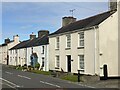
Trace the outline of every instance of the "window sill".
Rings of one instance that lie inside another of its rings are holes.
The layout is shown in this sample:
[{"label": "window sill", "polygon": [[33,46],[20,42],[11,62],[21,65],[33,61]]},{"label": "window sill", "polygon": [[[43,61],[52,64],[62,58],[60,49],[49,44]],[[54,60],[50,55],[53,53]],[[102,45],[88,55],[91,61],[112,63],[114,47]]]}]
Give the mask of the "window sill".
[{"label": "window sill", "polygon": [[84,49],[84,47],[77,47],[77,49]]},{"label": "window sill", "polygon": [[86,70],[82,69],[79,69],[80,72],[84,72]]},{"label": "window sill", "polygon": [[59,69],[59,67],[55,67],[55,69]]},{"label": "window sill", "polygon": [[60,49],[56,49],[54,50],[58,50]]},{"label": "window sill", "polygon": [[72,48],[70,48],[65,48],[65,50],[68,50]]}]

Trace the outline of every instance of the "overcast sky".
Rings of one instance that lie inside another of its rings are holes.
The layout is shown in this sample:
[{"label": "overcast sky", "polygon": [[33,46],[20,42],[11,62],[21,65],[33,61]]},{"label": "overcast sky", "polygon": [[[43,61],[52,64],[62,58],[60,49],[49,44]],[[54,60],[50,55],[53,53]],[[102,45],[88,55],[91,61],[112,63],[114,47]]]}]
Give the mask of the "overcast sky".
[{"label": "overcast sky", "polygon": [[[49,30],[50,32],[51,33],[55,31],[61,27],[61,21],[62,17],[67,16],[71,16],[71,14],[68,10],[75,9],[74,13],[74,17],[78,18],[76,19],[78,20],[91,16],[104,12],[108,10],[108,2],[2,2],[2,41],[0,41],[0,43],[4,41],[5,38],[8,38],[13,39],[13,35],[19,34],[18,35],[20,36],[20,40],[22,41],[28,39],[29,39],[29,35],[33,32],[37,35],[37,32],[40,30]],[[5,0],[8,1],[10,0]],[[0,5],[1,7],[1,3]]]}]

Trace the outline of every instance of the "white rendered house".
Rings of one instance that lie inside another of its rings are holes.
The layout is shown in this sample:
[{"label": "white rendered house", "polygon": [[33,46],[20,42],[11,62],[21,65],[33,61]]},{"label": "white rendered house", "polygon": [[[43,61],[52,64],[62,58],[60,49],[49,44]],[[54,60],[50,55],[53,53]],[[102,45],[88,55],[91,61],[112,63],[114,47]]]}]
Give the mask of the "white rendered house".
[{"label": "white rendered house", "polygon": [[24,64],[31,65],[32,59],[31,61],[31,56],[34,55],[36,55],[37,59],[37,62],[40,63],[40,70],[41,68],[45,71],[48,71],[49,70],[49,66],[48,63],[49,65],[48,56],[49,45],[48,42],[49,44],[48,37],[49,31],[45,30],[42,30],[38,32],[38,36],[36,39],[36,35],[32,34],[30,35],[30,39],[28,40],[23,41],[14,47],[9,50],[10,55],[9,59],[10,57],[10,62],[8,62],[12,65],[19,65],[23,66]]},{"label": "white rendered house", "polygon": [[107,69],[108,77],[120,77],[120,73],[118,72],[119,64],[118,66],[119,61],[118,56],[118,32],[120,25],[120,23],[118,23],[119,14],[118,14],[120,6],[114,2],[113,3],[114,5],[118,5],[113,8],[112,6],[111,9],[111,10],[94,16],[86,18],[85,19],[76,21],[76,18],[72,17],[65,17],[63,18],[62,27],[55,32],[49,35],[49,50],[50,56],[49,54],[50,70],[62,71],[60,70],[62,70],[65,72],[78,73],[78,71],[79,69],[81,74],[94,75],[98,75],[101,77],[103,77],[104,72],[103,67],[105,65],[107,65]]}]

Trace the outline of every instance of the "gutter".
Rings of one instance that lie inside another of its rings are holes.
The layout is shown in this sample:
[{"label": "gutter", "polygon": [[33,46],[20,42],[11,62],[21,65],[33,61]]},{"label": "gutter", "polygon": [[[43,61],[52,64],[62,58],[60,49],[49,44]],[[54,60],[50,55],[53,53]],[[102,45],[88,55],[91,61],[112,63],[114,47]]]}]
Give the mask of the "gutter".
[{"label": "gutter", "polygon": [[93,29],[98,28],[100,26],[96,25],[91,27],[79,29],[72,31],[70,31],[58,34],[50,35],[48,36],[49,38],[58,36],[63,35],[64,35],[77,32],[90,30]]}]

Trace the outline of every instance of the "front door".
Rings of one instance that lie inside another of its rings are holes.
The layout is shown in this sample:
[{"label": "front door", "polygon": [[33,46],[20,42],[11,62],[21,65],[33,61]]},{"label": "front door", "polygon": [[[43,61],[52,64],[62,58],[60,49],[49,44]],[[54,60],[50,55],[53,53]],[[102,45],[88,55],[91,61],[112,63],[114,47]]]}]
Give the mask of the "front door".
[{"label": "front door", "polygon": [[7,65],[9,65],[9,55],[7,55]]},{"label": "front door", "polygon": [[68,72],[71,72],[71,55],[69,55],[67,56],[67,60],[68,66],[67,64],[68,70]]}]

